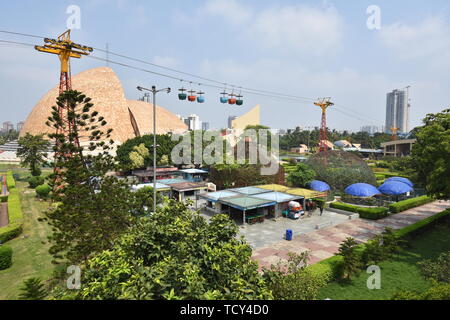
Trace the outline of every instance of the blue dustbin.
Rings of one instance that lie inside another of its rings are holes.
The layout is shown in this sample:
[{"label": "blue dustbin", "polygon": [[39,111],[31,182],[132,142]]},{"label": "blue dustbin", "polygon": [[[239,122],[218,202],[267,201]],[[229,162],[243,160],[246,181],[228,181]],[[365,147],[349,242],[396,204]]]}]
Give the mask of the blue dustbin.
[{"label": "blue dustbin", "polygon": [[293,236],[293,233],[291,229],[287,229],[286,232],[285,238],[286,240],[291,241]]}]

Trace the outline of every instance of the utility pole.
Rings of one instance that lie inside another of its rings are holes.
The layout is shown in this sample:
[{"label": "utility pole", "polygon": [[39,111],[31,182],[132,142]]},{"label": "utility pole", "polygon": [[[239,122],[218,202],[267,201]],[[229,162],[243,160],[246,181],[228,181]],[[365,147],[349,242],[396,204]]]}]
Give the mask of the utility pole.
[{"label": "utility pole", "polygon": [[[151,87],[153,88],[149,89],[139,86],[136,88],[140,91],[147,91],[153,93],[153,147],[152,145],[153,151],[153,213],[157,212],[156,211],[156,191],[157,193],[156,186],[156,150],[157,146],[156,141],[156,93],[163,91],[170,93],[171,89],[170,88],[166,88],[157,90],[155,85]],[[146,96],[148,101],[149,96],[148,94],[144,96]]]}]

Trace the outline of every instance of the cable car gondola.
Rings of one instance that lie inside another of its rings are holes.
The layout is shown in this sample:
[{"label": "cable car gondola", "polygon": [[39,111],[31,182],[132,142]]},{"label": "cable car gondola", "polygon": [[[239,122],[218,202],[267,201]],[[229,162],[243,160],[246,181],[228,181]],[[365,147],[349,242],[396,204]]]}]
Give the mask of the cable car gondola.
[{"label": "cable car gondola", "polygon": [[203,95],[205,93],[201,91],[200,91],[198,92],[197,92],[199,96],[197,98],[197,102],[200,103],[204,103],[205,99]]},{"label": "cable car gondola", "polygon": [[183,86],[180,90],[179,88],[180,93],[178,95],[179,100],[186,100],[187,96],[188,95],[184,92],[188,90],[183,88]]},{"label": "cable car gondola", "polygon": [[242,97],[244,97],[240,94],[239,94],[237,95],[236,96],[236,105],[240,106],[244,104],[243,103]]},{"label": "cable car gondola", "polygon": [[197,98],[195,94],[197,92],[193,90],[191,90],[187,91],[191,94],[188,96],[188,100],[191,102],[192,102],[196,101],[196,97]]},{"label": "cable car gondola", "polygon": [[232,105],[236,104],[236,100],[235,95],[236,94],[233,93],[229,94],[228,104]]}]

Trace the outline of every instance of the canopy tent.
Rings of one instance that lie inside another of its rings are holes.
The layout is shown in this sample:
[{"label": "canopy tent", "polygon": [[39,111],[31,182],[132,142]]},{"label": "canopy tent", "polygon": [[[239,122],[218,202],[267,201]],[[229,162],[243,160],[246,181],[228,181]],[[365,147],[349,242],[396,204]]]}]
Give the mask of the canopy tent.
[{"label": "canopy tent", "polygon": [[325,192],[330,190],[330,186],[326,183],[322,181],[316,180],[314,180],[309,184],[311,189],[317,191],[321,192]]},{"label": "canopy tent", "polygon": [[390,195],[399,195],[404,194],[408,192],[413,191],[413,188],[409,185],[403,182],[392,180],[391,181],[387,181],[380,186],[379,189],[383,194]]},{"label": "canopy tent", "polygon": [[371,197],[375,195],[380,194],[380,191],[375,187],[369,184],[365,183],[358,183],[348,186],[344,191],[345,193],[353,196],[360,197]]},{"label": "canopy tent", "polygon": [[415,186],[414,185],[409,179],[402,177],[393,177],[386,179],[385,183],[386,182],[393,181],[397,181],[402,182],[410,186],[411,187]]}]

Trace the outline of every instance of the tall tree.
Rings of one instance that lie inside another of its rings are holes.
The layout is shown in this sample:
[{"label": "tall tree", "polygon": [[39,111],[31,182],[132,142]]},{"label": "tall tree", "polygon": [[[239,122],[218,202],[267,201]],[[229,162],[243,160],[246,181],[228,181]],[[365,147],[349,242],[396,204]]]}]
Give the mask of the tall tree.
[{"label": "tall tree", "polygon": [[313,181],[317,173],[306,164],[302,163],[298,163],[300,164],[297,164],[295,170],[288,174],[287,180],[292,186],[299,187],[307,187],[308,184]]},{"label": "tall tree", "polygon": [[[62,260],[74,263],[87,260],[90,255],[111,247],[113,241],[129,227],[132,217],[133,207],[129,205],[132,196],[128,186],[113,176],[105,174],[109,171],[114,169],[115,163],[109,151],[114,142],[110,138],[111,129],[103,132],[103,127],[107,124],[106,120],[95,111],[91,99],[76,91],[67,91],[58,96],[57,103],[61,106],[68,106],[68,118],[73,124],[71,134],[67,136],[57,133],[49,135],[59,141],[54,145],[58,155],[55,160],[58,175],[53,186],[54,191],[52,196],[57,205],[46,212],[46,219],[54,230],[49,238],[51,243],[50,252],[54,258],[54,263]],[[67,122],[61,119],[56,107],[52,107],[53,112],[47,124],[56,128],[66,130]],[[77,144],[77,140],[82,138],[81,133],[86,134],[90,143],[87,150]]]},{"label": "tall tree", "polygon": [[417,179],[419,183],[425,186],[427,194],[439,199],[449,199],[450,197],[450,161],[450,109],[446,109],[441,112],[434,114],[429,114],[423,119],[424,126],[416,129],[415,133],[417,141],[413,146],[412,155],[414,166],[417,172]]},{"label": "tall tree", "polygon": [[46,151],[47,153],[50,143],[48,140],[44,139],[44,135],[33,135],[27,132],[26,135],[18,139],[19,148],[17,152],[17,156],[21,159],[21,165],[25,166],[29,166],[32,176],[39,176],[41,173],[40,167],[45,161]]},{"label": "tall tree", "polygon": [[123,236],[112,249],[104,251],[89,260],[84,275],[82,289],[76,298],[87,299],[231,299],[235,300],[248,299],[270,299],[272,296],[258,270],[257,264],[251,260],[251,247],[238,237],[238,226],[225,215],[216,215],[208,222],[197,213],[189,210],[186,204],[172,200],[149,217],[141,219],[131,228],[130,232]]}]

